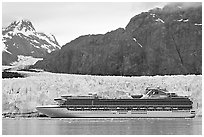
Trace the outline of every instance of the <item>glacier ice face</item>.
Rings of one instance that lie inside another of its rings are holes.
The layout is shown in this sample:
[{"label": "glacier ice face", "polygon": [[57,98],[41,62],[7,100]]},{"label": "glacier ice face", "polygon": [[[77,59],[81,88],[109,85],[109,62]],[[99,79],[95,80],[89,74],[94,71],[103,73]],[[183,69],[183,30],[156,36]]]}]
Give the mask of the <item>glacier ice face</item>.
[{"label": "glacier ice face", "polygon": [[2,113],[11,112],[34,112],[36,111],[35,107],[41,105],[49,105],[54,103],[53,99],[61,96],[66,94],[73,95],[87,95],[90,93],[95,93],[105,98],[118,98],[122,97],[125,98],[129,98],[127,93],[134,94],[144,94],[146,87],[158,87],[165,88],[169,91],[177,93],[179,95],[183,95],[190,96],[194,104],[199,103],[199,110],[201,113],[202,99],[202,75],[191,75],[183,76],[185,75],[162,76],[158,76],[150,77],[152,76],[133,77],[111,76],[101,76],[79,75],[61,74],[57,74],[45,72],[38,73],[31,73],[29,77],[24,78],[2,79]]}]

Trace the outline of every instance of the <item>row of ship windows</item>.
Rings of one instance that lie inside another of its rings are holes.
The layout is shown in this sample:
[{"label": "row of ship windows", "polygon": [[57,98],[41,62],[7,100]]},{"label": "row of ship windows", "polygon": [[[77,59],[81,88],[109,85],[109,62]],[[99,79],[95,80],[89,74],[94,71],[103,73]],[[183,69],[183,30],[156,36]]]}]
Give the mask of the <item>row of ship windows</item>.
[{"label": "row of ship windows", "polygon": [[137,110],[142,111],[142,110],[144,111],[148,111],[146,110],[151,111],[162,111],[166,110],[164,111],[180,110],[189,110],[187,109],[170,108],[140,108],[126,109],[112,108],[67,108],[68,110],[79,111],[130,111],[128,110],[135,111],[139,111]]},{"label": "row of ship windows", "polygon": [[[137,112],[137,111],[174,111],[174,110],[128,110],[133,112]],[[70,111],[107,111],[107,110],[70,110]],[[118,111],[119,112],[120,110],[109,110],[109,111]],[[176,111],[176,110],[175,111]]]}]

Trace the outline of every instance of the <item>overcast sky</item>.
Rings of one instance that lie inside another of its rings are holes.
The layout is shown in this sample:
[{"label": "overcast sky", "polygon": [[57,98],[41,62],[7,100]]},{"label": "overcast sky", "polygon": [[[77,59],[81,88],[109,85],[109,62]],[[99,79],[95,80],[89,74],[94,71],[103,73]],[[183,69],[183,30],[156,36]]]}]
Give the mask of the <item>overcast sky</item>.
[{"label": "overcast sky", "polygon": [[60,45],[63,45],[80,36],[80,35],[95,34],[103,34],[109,31],[115,30],[120,27],[124,28],[128,23],[132,17],[144,11],[148,11],[150,9],[157,7],[162,7],[167,3],[151,2],[140,3],[134,2],[135,3],[118,2],[98,3],[100,2],[95,3],[87,2],[84,3],[80,2],[75,3],[67,2],[68,3],[62,2],[37,2],[35,3],[31,2],[25,3],[27,2],[7,2],[9,3],[2,2],[2,27],[7,27],[11,22],[16,20],[27,19],[31,21],[36,30],[36,31],[54,34]]}]

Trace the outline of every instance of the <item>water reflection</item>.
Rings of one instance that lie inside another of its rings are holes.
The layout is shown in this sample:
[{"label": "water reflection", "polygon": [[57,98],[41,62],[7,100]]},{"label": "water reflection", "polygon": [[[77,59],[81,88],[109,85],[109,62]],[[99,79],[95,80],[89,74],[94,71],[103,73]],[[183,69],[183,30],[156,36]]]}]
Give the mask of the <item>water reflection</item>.
[{"label": "water reflection", "polygon": [[13,134],[17,135],[19,134],[24,135],[22,134],[29,135],[41,135],[48,134],[46,135],[53,134],[58,135],[62,134],[67,135],[75,134],[82,135],[90,134],[95,135],[123,135],[133,134],[144,135],[158,135],[162,134],[173,135],[171,134],[178,135],[182,134],[185,135],[197,134],[202,134],[201,129],[202,131],[202,118],[186,119],[79,119],[38,119],[2,119],[2,132],[4,135],[8,134],[12,135]]}]

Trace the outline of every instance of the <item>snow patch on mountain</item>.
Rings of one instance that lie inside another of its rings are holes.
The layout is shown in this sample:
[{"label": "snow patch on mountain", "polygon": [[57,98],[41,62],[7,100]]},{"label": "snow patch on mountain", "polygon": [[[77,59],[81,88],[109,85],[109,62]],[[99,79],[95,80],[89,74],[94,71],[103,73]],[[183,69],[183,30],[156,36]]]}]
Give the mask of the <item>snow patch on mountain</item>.
[{"label": "snow patch on mountain", "polygon": [[180,22],[184,20],[182,19],[178,19],[179,20],[176,20]]},{"label": "snow patch on mountain", "polygon": [[49,49],[49,45],[43,44],[45,45],[41,45],[42,48],[47,49],[48,53],[51,53],[53,51]]},{"label": "snow patch on mountain", "polygon": [[177,8],[182,9],[182,7],[181,6],[177,6]]},{"label": "snow patch on mountain", "polygon": [[202,24],[197,23],[193,24],[197,26],[202,26]]},{"label": "snow patch on mountain", "polygon": [[4,36],[3,34],[3,40],[10,39],[12,38],[12,36],[10,32],[8,34],[7,32]]},{"label": "snow patch on mountain", "polygon": [[188,19],[179,19],[176,21],[181,22],[188,22],[190,20]]},{"label": "snow patch on mountain", "polygon": [[136,38],[133,38],[134,41],[141,47],[143,46],[138,42]]},{"label": "snow patch on mountain", "polygon": [[183,20],[183,22],[188,22],[189,20],[190,19],[187,19]]},{"label": "snow patch on mountain", "polygon": [[155,16],[155,14],[151,13],[149,14],[152,15],[153,19]]},{"label": "snow patch on mountain", "polygon": [[16,35],[20,33],[26,36],[33,35],[34,35],[36,34],[32,31],[25,31],[25,29],[19,30],[16,28],[14,29],[12,34],[15,35]]},{"label": "snow patch on mountain", "polygon": [[50,35],[46,35],[42,33],[37,33],[36,36],[40,39],[47,41],[48,43],[56,48],[60,48],[58,49],[62,48],[60,46],[55,44],[56,43],[52,43],[56,40],[55,39],[53,35],[48,36]]},{"label": "snow patch on mountain", "polygon": [[13,54],[7,50],[7,47],[3,41],[2,44],[2,52],[6,52],[10,54]]},{"label": "snow patch on mountain", "polygon": [[34,44],[34,43],[31,42],[30,44],[34,46],[34,47],[39,49],[40,47],[39,46]]},{"label": "snow patch on mountain", "polygon": [[159,18],[154,21],[165,23],[162,19]]}]

